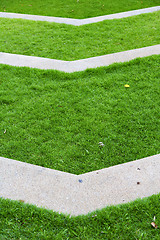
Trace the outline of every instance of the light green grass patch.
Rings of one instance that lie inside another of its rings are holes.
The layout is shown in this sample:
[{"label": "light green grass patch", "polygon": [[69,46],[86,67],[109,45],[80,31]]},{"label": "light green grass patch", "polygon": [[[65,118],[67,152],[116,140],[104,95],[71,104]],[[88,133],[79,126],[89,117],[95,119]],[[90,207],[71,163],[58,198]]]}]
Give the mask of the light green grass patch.
[{"label": "light green grass patch", "polygon": [[[0,119],[1,123],[0,128],[0,156],[6,157],[72,173],[79,174],[103,168],[149,156],[160,153],[160,100],[159,96],[160,92],[160,68],[159,70],[160,59],[159,55],[147,58],[135,60],[128,63],[118,64],[109,67],[72,74],[67,74],[54,71],[46,71],[23,68],[18,68],[0,65],[0,102],[1,106]],[[100,148],[98,142],[103,142],[105,146]],[[124,87],[125,84],[130,84],[129,88]]]},{"label": "light green grass patch", "polygon": [[[9,239],[35,239],[39,240],[46,239],[88,239],[86,240],[95,239],[105,239],[110,240],[114,239],[129,240],[142,239],[146,240],[153,239],[159,239],[160,232],[159,228],[160,224],[160,214],[159,210],[160,206],[160,195],[154,195],[154,196],[126,204],[113,207],[108,207],[102,210],[83,216],[75,217],[71,217],[49,211],[19,202],[0,199],[0,237],[2,240]],[[154,221],[159,226],[155,230],[150,224]]]},{"label": "light green grass patch", "polygon": [[56,0],[45,0],[47,1],[39,0],[25,0],[21,1],[17,0],[0,0],[0,11],[5,11],[10,12],[21,13],[41,15],[50,16],[64,17],[77,18],[84,18],[98,16],[126,11],[156,6],[160,5],[160,0],[151,0],[153,1],[147,0],[143,1],[139,0],[130,0],[128,1],[124,0],[118,1],[120,0],[100,0],[102,1],[94,0],[95,1],[87,0],[60,0],[62,1]]},{"label": "light green grass patch", "polygon": [[0,51],[3,52],[50,58],[64,60],[74,60],[98,56],[133,49],[159,44],[160,42],[160,11],[155,13],[141,15],[123,19],[106,21],[89,25],[76,27],[63,24],[59,24],[43,22],[39,22],[23,20],[9,19],[0,18]]}]

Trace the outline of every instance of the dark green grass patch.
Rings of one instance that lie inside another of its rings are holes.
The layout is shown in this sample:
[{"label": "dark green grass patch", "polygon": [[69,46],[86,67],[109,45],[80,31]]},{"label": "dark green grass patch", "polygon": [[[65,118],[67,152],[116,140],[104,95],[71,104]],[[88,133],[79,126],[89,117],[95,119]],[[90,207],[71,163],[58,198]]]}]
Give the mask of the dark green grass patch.
[{"label": "dark green grass patch", "polygon": [[[160,195],[156,195],[142,200],[138,200],[131,203],[112,207],[108,207],[102,210],[89,214],[85,216],[71,217],[56,213],[19,202],[0,199],[0,239],[4,240],[7,239],[12,239],[16,240],[21,239],[35,239],[39,240],[46,239],[85,239],[89,240],[94,239],[116,240],[119,239],[123,240],[134,239],[143,239],[147,240],[151,239],[155,239],[159,240],[160,232],[159,225],[160,227]],[[153,228],[150,223],[154,221],[158,225],[157,229]]]},{"label": "dark green grass patch", "polygon": [[[160,56],[154,56],[135,60],[128,63],[118,64],[108,67],[71,74],[67,74],[54,71],[46,71],[23,68],[18,68],[0,65],[0,133],[0,156],[6,157],[72,173],[79,174],[138,159],[160,153]],[[99,142],[104,142],[104,147],[99,147]],[[125,84],[130,84],[129,88],[124,87]]]},{"label": "dark green grass patch", "polygon": [[19,13],[23,13],[40,15],[53,16],[61,17],[80,18],[84,18],[97,16],[126,11],[156,6],[160,5],[160,0],[151,0],[153,1],[147,0],[143,1],[139,0],[130,0],[128,1],[124,0],[118,1],[120,0],[100,0],[102,1],[94,0],[95,1],[87,0],[60,0],[62,1],[56,0],[45,0],[47,1],[39,0],[2,0],[0,2],[0,11],[14,12]]},{"label": "dark green grass patch", "polygon": [[155,13],[141,15],[123,19],[106,21],[98,23],[78,27],[60,24],[22,20],[0,18],[0,51],[4,52],[20,54],[43,57],[55,59],[68,60],[74,60],[98,56],[138,48],[159,44],[160,42],[160,11]]}]

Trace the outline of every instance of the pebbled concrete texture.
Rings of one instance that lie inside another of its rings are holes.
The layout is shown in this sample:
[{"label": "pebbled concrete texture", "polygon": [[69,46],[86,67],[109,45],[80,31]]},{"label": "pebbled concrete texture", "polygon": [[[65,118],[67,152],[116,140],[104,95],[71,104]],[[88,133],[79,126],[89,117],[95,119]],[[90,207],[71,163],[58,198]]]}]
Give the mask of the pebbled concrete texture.
[{"label": "pebbled concrete texture", "polygon": [[119,13],[102,16],[84,19],[75,19],[58,17],[54,17],[42,16],[25,14],[11,13],[4,12],[0,12],[0,17],[3,18],[11,18],[22,19],[40,21],[44,21],[51,22],[68,24],[76,26],[80,26],[82,25],[94,23],[106,20],[117,19],[129,17],[146,13],[150,13],[152,12],[159,11],[160,10],[160,6],[157,6],[153,7],[136,10]]},{"label": "pebbled concrete texture", "polygon": [[6,53],[0,52],[0,64],[5,64],[13,66],[35,68],[49,70],[57,70],[70,73],[79,71],[83,71],[89,68],[95,68],[105,66],[107,66],[114,63],[126,62],[140,57],[145,57],[153,55],[159,55],[160,53],[160,44],[156,45],[127,51],[110,54],[101,56],[84,59],[73,61],[67,61],[51,59],[38,57],[21,55]]},{"label": "pebbled concrete texture", "polygon": [[144,198],[160,192],[160,154],[153,156],[103,169],[80,175],[76,175],[45,168],[14,160],[0,157],[0,197],[7,198],[14,200],[22,200],[26,203],[34,204],[39,207],[43,207],[60,213],[69,214],[75,216],[89,213],[98,209],[101,209],[107,206],[125,203],[132,201],[138,198]]}]

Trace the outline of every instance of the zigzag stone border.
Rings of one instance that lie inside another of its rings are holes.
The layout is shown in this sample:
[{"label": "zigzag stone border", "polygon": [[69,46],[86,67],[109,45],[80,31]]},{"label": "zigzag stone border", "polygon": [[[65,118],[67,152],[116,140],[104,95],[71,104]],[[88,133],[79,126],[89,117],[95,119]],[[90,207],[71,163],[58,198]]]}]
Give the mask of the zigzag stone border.
[{"label": "zigzag stone border", "polygon": [[21,67],[26,67],[50,70],[50,69],[55,70],[57,70],[70,73],[73,72],[81,71],[85,70],[89,68],[94,68],[98,67],[107,66],[114,63],[125,62],[139,57],[143,57],[160,54],[160,44],[158,45],[157,45],[136,49],[122,52],[110,54],[102,56],[94,57],[86,59],[79,60],[73,61],[65,61],[52,59],[37,57],[21,55],[6,53],[0,52],[0,64],[4,64]]},{"label": "zigzag stone border", "polygon": [[40,21],[45,21],[49,22],[62,23],[77,26],[94,23],[100,22],[106,20],[117,19],[129,17],[146,13],[150,13],[152,12],[159,11],[160,10],[160,6],[157,6],[153,7],[136,10],[119,13],[102,16],[84,19],[75,19],[58,17],[54,17],[42,16],[25,14],[11,13],[4,12],[0,12],[0,17],[3,18],[10,18],[31,20]]},{"label": "zigzag stone border", "polygon": [[75,216],[88,213],[107,206],[125,203],[132,201],[138,198],[144,198],[160,192],[160,154],[153,156],[111,167],[80,175],[76,175],[45,168],[14,160],[0,157],[0,197],[7,198],[14,200],[22,200],[26,203],[34,204],[39,207],[43,207],[60,213],[69,214]]}]

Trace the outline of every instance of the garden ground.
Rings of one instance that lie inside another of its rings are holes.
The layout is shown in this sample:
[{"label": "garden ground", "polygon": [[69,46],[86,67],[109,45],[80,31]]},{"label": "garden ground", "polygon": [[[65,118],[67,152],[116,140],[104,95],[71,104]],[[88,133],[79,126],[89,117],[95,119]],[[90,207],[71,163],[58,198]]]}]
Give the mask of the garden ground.
[{"label": "garden ground", "polygon": [[[1,155],[5,157],[28,159],[29,155],[31,163],[47,166],[46,158],[51,159],[53,149],[58,149],[54,153],[54,158],[61,160],[52,167],[65,171],[80,173],[94,169],[120,163],[123,158],[127,161],[159,153],[159,97],[159,56],[155,56],[109,67],[72,74],[66,74],[54,71],[43,71],[24,68],[17,68],[0,65],[1,107]],[[109,207],[86,216],[72,217],[66,216],[19,202],[0,199],[0,239],[107,239],[159,239],[159,229],[151,226],[151,222],[155,222],[159,228],[160,219],[159,209],[160,205],[160,194],[120,206]],[[158,5],[159,1],[152,1],[153,5],[148,2],[144,6],[137,2],[125,9],[120,7],[103,11],[107,7],[94,7],[97,13],[91,11],[85,15],[70,6],[66,17],[87,17]],[[13,6],[11,1],[6,6],[6,1],[1,1],[0,5],[1,11],[19,12],[46,15],[51,15],[43,6],[39,8],[40,12],[36,12],[32,2],[26,6],[20,6],[18,2]],[[8,37],[4,31],[3,47],[3,51],[13,52],[7,43],[13,37],[14,46],[19,45],[14,35]],[[159,41],[155,27],[158,21],[154,20],[150,33],[154,32],[153,38],[149,37],[147,44],[155,44]],[[22,30],[18,20],[1,20],[11,33],[13,28],[8,29],[9,23],[16,24],[16,27]],[[73,160],[77,159],[76,164],[68,163],[67,154],[71,154]],[[54,136],[65,136],[65,143],[58,140]],[[65,16],[58,13],[63,11],[60,7],[53,16]],[[152,16],[160,16],[156,13],[145,18],[149,23]],[[104,148],[99,148],[98,142],[104,141]],[[82,113],[85,117],[84,122],[79,120]],[[20,54],[25,54],[25,49],[20,49]],[[59,159],[59,150],[63,156]],[[42,147],[37,148],[32,142]],[[75,2],[80,10],[79,2]],[[67,123],[63,118],[67,116]],[[28,26],[36,24],[28,23]],[[134,35],[138,29],[134,29]],[[30,47],[26,47],[29,53]],[[91,157],[91,153],[97,154]],[[90,132],[94,131],[95,136]],[[90,161],[85,164],[85,160]],[[125,88],[126,83],[129,87]],[[62,169],[64,165],[66,169]]]}]

